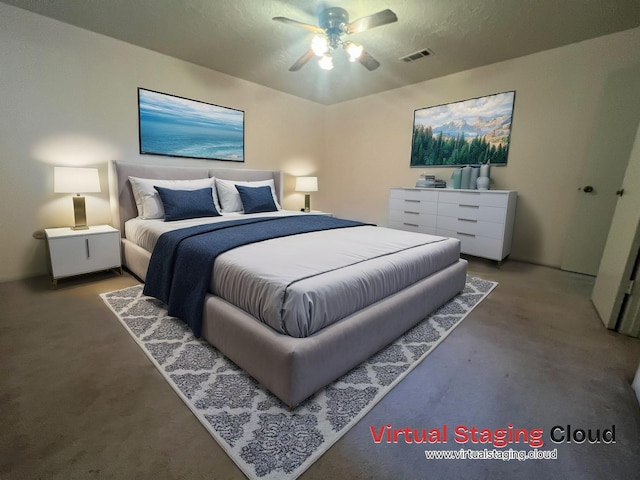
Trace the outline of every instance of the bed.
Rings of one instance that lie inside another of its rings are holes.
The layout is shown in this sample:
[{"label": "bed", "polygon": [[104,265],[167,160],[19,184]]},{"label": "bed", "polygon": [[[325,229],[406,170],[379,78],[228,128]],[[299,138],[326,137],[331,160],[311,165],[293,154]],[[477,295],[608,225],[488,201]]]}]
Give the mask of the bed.
[{"label": "bed", "polygon": [[[202,302],[194,307],[201,319],[198,333],[206,340],[290,407],[295,406],[393,341],[464,288],[467,264],[459,255],[460,241],[367,225],[349,224],[342,225],[253,242],[230,250],[217,257]],[[237,182],[267,182],[271,187],[276,205],[281,205],[283,176],[280,171],[264,170],[155,166],[131,164],[113,161],[111,165],[113,212],[122,233],[123,265],[149,286],[154,279],[147,280],[149,268],[160,261],[158,251],[152,261],[152,252],[168,231],[178,234],[191,228],[208,228],[221,222],[256,222],[266,226],[311,221],[302,213],[282,210],[248,215],[242,212],[224,213],[222,217],[165,222],[161,219],[141,220],[132,187],[138,179],[151,179],[151,183],[169,180],[198,181],[209,178]]]}]

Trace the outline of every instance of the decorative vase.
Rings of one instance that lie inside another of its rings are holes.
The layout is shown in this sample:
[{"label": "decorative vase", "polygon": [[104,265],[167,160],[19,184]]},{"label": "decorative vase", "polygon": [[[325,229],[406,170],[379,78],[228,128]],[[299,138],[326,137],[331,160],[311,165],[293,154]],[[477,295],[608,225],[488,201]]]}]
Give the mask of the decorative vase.
[{"label": "decorative vase", "polygon": [[479,166],[471,166],[471,173],[470,177],[469,186],[468,188],[472,189],[476,189],[476,183],[478,176],[479,178],[479,173],[480,169]]},{"label": "decorative vase", "polygon": [[451,178],[451,185],[453,189],[460,189],[461,185],[461,179],[462,169],[460,168],[456,168],[453,172]]},{"label": "decorative vase", "polygon": [[480,190],[489,190],[490,180],[490,178],[485,176],[482,176],[478,177],[476,182],[477,184],[477,189]]},{"label": "decorative vase", "polygon": [[470,166],[466,166],[462,168],[461,177],[460,188],[463,189],[469,189],[470,187],[471,170],[472,170]]}]

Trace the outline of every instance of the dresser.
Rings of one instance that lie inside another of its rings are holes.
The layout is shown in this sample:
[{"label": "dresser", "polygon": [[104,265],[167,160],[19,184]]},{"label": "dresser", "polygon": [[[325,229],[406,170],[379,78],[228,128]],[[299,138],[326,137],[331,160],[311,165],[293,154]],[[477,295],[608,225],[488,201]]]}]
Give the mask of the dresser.
[{"label": "dresser", "polygon": [[504,190],[488,190],[484,191],[425,188],[391,188],[389,198],[389,227],[428,234],[457,238],[461,241],[461,252],[467,254],[500,262],[511,253],[512,238],[517,198],[517,192]]},{"label": "dresser", "polygon": [[44,230],[47,243],[51,274],[54,286],[59,278],[66,277],[115,268],[121,269],[120,233],[116,228],[106,225],[91,226],[83,230],[74,230],[70,228],[49,228]]}]

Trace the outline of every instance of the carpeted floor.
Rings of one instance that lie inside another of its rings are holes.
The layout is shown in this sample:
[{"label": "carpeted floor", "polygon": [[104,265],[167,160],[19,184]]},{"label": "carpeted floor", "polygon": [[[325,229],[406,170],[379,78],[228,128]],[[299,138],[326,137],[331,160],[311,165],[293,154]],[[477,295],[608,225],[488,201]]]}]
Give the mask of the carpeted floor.
[{"label": "carpeted floor", "polygon": [[204,340],[195,338],[183,321],[167,316],[166,307],[160,302],[142,294],[142,284],[100,295],[156,367],[210,433],[248,477],[258,479],[295,479],[355,424],[421,361],[492,291],[496,283],[468,276],[464,290],[399,339],[299,405],[292,411]]},{"label": "carpeted floor", "polygon": [[[589,299],[593,278],[511,260],[497,268],[493,263],[470,258],[469,274],[501,283],[439,346],[303,474],[299,480],[350,479],[541,479],[637,479],[640,468],[640,406],[630,385],[640,360],[640,341],[604,329]],[[131,276],[105,273],[65,280],[55,290],[46,276],[0,284],[0,478],[62,480],[84,479],[233,480],[246,478],[155,368],[98,295],[140,283]],[[425,460],[425,445],[374,443],[370,428],[383,426],[439,428],[446,424],[497,428],[509,425],[544,428],[547,442],[549,429],[556,425],[595,429],[616,426],[616,444],[558,444],[557,460],[504,461],[500,460]]]}]

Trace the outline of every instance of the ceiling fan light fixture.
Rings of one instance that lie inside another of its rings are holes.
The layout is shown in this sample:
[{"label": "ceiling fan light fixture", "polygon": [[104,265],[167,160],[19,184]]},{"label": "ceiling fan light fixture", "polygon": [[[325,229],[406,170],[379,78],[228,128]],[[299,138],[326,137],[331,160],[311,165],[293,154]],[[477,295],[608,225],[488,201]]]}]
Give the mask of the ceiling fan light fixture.
[{"label": "ceiling fan light fixture", "polygon": [[345,44],[345,48],[349,56],[349,61],[354,62],[358,60],[362,54],[363,50],[363,46],[356,44],[352,42],[348,42]]},{"label": "ceiling fan light fixture", "polygon": [[273,20],[313,32],[314,36],[311,41],[310,47],[288,70],[292,72],[298,71],[315,56],[319,57],[318,63],[322,69],[329,70],[333,69],[333,62],[331,56],[332,51],[341,47],[346,51],[351,62],[358,62],[370,71],[377,69],[381,64],[367,52],[363,50],[362,46],[349,41],[343,40],[343,36],[360,33],[370,29],[379,27],[398,21],[396,14],[391,9],[386,9],[350,22],[348,12],[342,7],[329,7],[319,12],[317,25],[302,22],[285,17],[273,17]]},{"label": "ceiling fan light fixture", "polygon": [[332,70],[334,66],[333,63],[332,58],[330,55],[326,54],[319,59],[318,63],[321,69],[326,70]]},{"label": "ceiling fan light fixture", "polygon": [[329,49],[329,45],[326,36],[318,34],[314,36],[311,42],[311,48],[316,56],[321,57],[327,53]]}]

